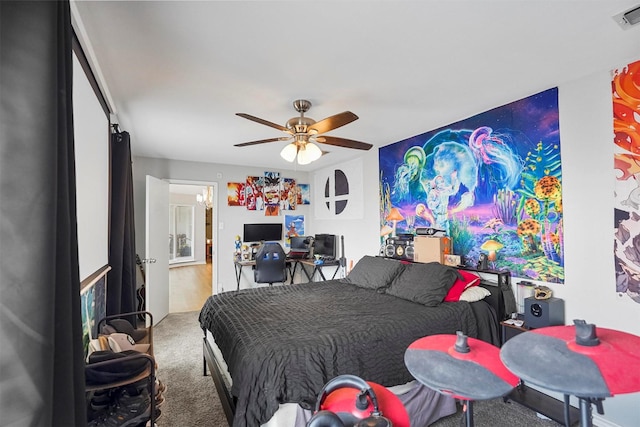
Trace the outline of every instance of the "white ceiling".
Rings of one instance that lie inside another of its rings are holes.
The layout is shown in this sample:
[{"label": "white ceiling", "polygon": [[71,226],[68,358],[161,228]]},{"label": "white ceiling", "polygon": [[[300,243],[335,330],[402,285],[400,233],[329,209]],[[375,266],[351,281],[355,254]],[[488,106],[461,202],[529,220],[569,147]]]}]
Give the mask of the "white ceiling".
[{"label": "white ceiling", "polygon": [[298,98],[308,99],[314,104],[306,116],[319,120],[349,109],[360,119],[328,134],[384,146],[599,71],[608,70],[640,59],[640,25],[623,31],[611,17],[639,5],[640,0],[609,0],[587,1],[540,0],[304,1],[261,1],[72,1],[74,25],[122,129],[131,132],[134,155],[184,160],[310,171],[361,155],[362,151],[320,145],[328,154],[310,165],[295,167],[278,156],[286,142],[276,142],[241,148],[232,145],[243,142],[287,135],[279,131],[234,115],[240,111],[283,125],[298,114],[291,103]]}]

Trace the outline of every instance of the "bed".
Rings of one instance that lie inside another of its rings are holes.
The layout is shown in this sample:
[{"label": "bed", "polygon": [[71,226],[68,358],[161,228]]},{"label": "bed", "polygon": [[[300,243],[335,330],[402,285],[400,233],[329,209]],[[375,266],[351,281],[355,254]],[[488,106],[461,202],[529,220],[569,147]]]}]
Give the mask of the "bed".
[{"label": "bed", "polygon": [[[285,403],[295,403],[301,408],[313,408],[317,394],[328,380],[342,374],[352,374],[387,387],[402,386],[413,380],[404,364],[404,353],[409,344],[425,335],[460,332],[499,345],[498,315],[489,300],[442,302],[461,277],[457,270],[436,263],[420,264],[404,264],[399,261],[367,256],[360,260],[345,279],[233,291],[209,297],[201,311],[199,321],[205,334],[204,351],[217,388],[233,427],[253,427],[267,423]],[[227,371],[232,380],[227,382],[220,378],[221,370]],[[500,303],[499,297],[493,303]]]}]

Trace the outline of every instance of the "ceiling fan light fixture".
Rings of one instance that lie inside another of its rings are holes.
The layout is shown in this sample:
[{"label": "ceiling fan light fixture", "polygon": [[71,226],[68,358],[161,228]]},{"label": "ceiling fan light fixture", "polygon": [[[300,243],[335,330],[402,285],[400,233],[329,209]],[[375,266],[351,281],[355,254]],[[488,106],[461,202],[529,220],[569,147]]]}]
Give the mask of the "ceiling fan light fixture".
[{"label": "ceiling fan light fixture", "polygon": [[298,149],[296,144],[294,143],[290,143],[284,147],[280,153],[281,157],[287,161],[292,163],[295,159],[298,153]]},{"label": "ceiling fan light fixture", "polygon": [[317,160],[322,156],[322,152],[319,147],[315,143],[308,142],[299,148],[298,155],[298,164],[305,165]]}]

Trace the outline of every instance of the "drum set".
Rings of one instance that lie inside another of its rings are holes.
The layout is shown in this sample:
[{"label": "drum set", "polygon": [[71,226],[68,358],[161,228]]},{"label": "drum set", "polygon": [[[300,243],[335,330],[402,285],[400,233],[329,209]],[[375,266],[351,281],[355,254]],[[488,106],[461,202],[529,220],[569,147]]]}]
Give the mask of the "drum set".
[{"label": "drum set", "polygon": [[624,332],[601,328],[582,320],[575,320],[574,325],[545,327],[524,332],[508,340],[501,349],[488,343],[466,336],[460,332],[455,335],[435,335],[422,338],[412,343],[405,352],[405,364],[412,375],[422,384],[439,392],[462,400],[466,402],[465,417],[467,427],[474,426],[472,402],[506,396],[522,380],[549,390],[577,397],[580,403],[580,427],[592,427],[592,404],[602,413],[602,400],[615,395],[640,391],[640,337]]}]

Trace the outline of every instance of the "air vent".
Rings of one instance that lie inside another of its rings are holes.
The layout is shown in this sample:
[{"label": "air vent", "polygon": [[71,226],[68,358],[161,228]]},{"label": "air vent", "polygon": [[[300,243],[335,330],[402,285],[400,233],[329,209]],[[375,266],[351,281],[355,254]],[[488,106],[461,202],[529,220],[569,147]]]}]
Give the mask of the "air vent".
[{"label": "air vent", "polygon": [[613,16],[613,18],[618,24],[621,28],[625,29],[625,30],[637,25],[640,24],[640,5],[626,11]]}]

